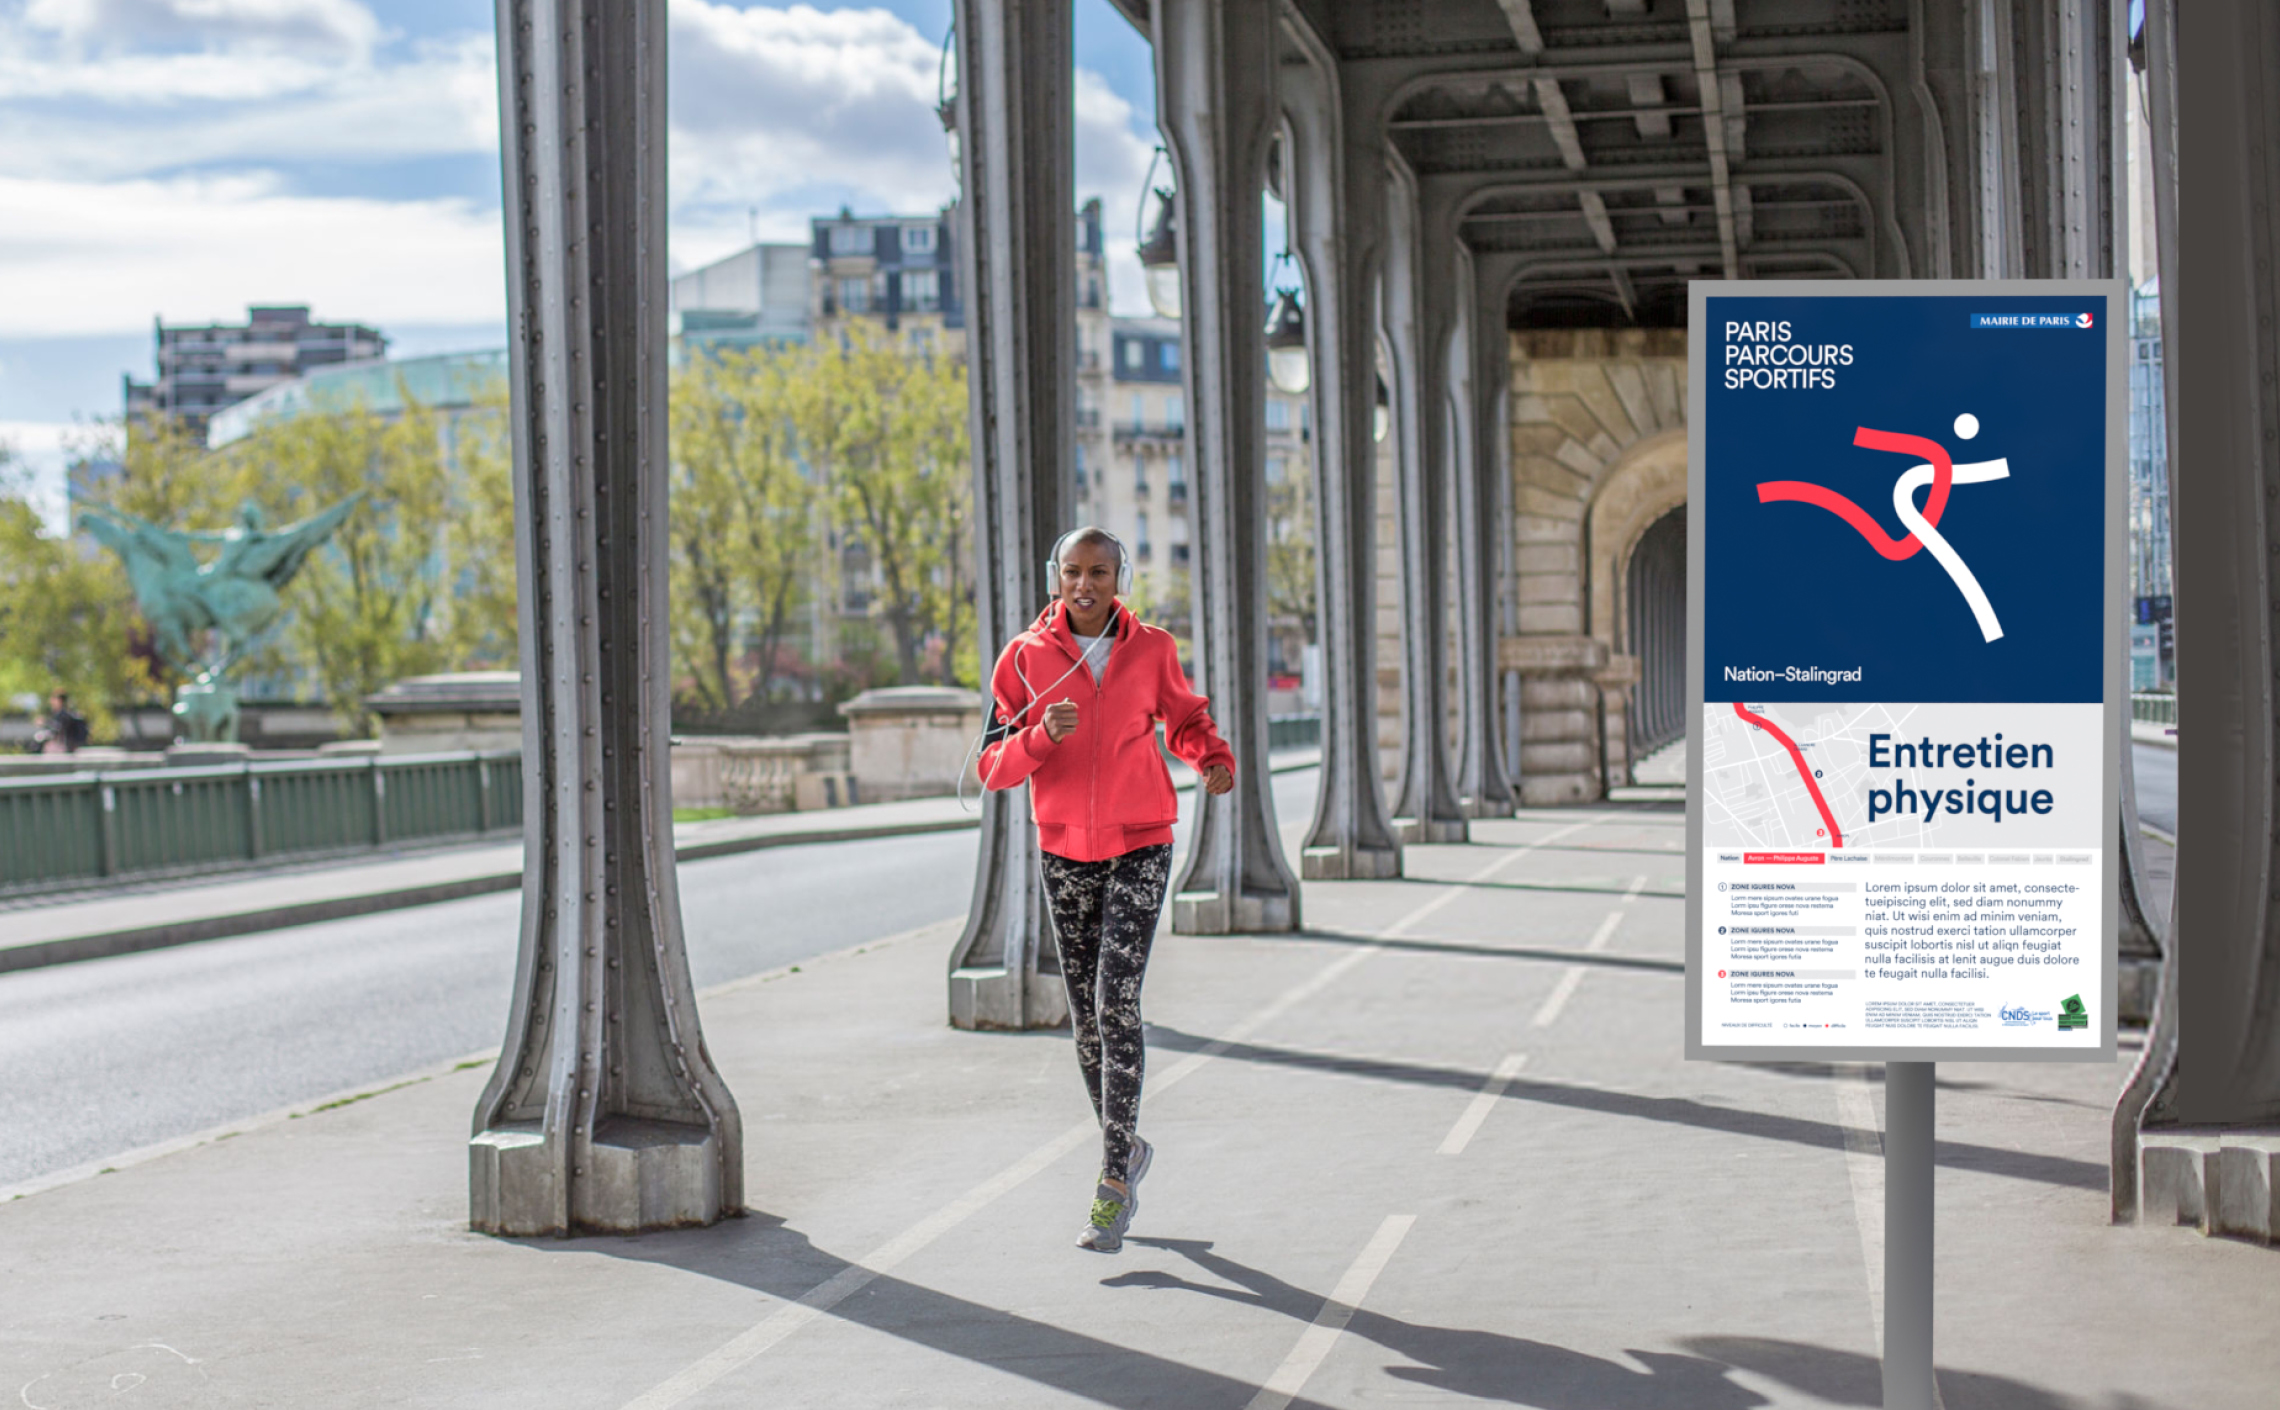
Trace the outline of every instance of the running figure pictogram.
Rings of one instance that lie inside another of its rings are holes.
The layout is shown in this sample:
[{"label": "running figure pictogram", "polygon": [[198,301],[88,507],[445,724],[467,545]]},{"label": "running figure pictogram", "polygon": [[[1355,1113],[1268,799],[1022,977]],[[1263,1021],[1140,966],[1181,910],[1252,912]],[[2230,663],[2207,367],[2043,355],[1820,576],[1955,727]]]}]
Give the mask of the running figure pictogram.
[{"label": "running figure pictogram", "polygon": [[[1984,590],[1956,550],[1937,530],[1954,484],[1982,483],[2009,477],[2006,458],[1956,465],[1944,447],[1927,438],[1857,427],[1854,444],[1865,448],[1926,457],[1924,461],[1903,472],[1892,489],[1894,510],[1910,533],[1894,540],[1873,517],[1846,496],[1820,485],[1801,481],[1764,481],[1757,486],[1760,502],[1793,501],[1817,505],[1843,518],[1884,558],[1899,562],[1926,548],[1949,575],[1971,609],[1986,641],[1992,643],[2005,633]],[[1959,440],[1973,440],[1980,429],[1977,417],[1967,412],[1955,418],[1954,431]],[[1930,490],[1921,513],[1915,506],[1914,493],[1928,485]]]}]

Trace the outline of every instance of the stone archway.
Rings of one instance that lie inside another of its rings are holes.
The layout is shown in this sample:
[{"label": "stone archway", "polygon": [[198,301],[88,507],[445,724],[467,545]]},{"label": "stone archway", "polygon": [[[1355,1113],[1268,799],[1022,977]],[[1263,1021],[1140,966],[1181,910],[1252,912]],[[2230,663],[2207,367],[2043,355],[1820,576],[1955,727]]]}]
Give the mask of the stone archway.
[{"label": "stone archway", "polygon": [[[1640,630],[1662,636],[1655,626],[1664,604],[1635,602],[1635,562],[1649,533],[1687,502],[1687,437],[1682,425],[1639,440],[1621,455],[1600,481],[1587,513],[1584,598],[1589,608],[1589,632],[1605,653],[1606,665],[1599,674],[1603,778],[1611,785],[1630,781],[1634,733],[1630,714],[1645,670]],[[1658,659],[1657,670],[1668,670],[1670,662]],[[1681,578],[1676,586],[1683,604],[1684,582]]]},{"label": "stone archway", "polygon": [[[1528,806],[1590,801],[1629,776],[1623,711],[1634,672],[1621,658],[1618,577],[1641,532],[1685,495],[1685,330],[1678,329],[1516,331],[1512,336],[1510,436],[1517,634],[1502,639],[1498,664],[1521,675],[1521,795]],[[1617,754],[1609,767],[1610,703]]]}]

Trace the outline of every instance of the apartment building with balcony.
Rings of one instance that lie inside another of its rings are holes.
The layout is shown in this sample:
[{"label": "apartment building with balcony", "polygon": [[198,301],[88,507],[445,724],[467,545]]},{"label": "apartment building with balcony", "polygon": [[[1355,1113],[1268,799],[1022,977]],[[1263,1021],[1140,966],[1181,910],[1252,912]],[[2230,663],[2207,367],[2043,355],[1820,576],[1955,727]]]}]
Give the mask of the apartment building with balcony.
[{"label": "apartment building with balcony", "polygon": [[[1115,532],[1133,554],[1136,586],[1159,624],[1185,636],[1190,602],[1191,502],[1180,326],[1175,320],[1119,317],[1105,320],[1097,342],[1080,348],[1077,426],[1077,517]],[[1311,442],[1308,401],[1270,388],[1266,410],[1269,484],[1306,483]]]},{"label": "apartment building with balcony", "polygon": [[366,325],[313,322],[307,305],[250,306],[246,322],[169,325],[154,319],[155,381],[144,383],[123,377],[124,407],[129,422],[157,413],[175,418],[202,439],[214,414],[320,367],[383,358],[388,341],[380,331]]}]

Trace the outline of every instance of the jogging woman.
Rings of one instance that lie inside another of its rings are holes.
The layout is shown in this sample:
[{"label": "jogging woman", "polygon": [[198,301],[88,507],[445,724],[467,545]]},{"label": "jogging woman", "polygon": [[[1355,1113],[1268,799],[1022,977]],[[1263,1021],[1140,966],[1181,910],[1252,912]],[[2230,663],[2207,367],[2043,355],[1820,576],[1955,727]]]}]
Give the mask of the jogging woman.
[{"label": "jogging woman", "polygon": [[1117,598],[1130,584],[1130,566],[1120,540],[1091,526],[1062,537],[1048,566],[1057,599],[1001,653],[992,677],[995,712],[979,764],[984,786],[1004,790],[1028,780],[1081,1071],[1103,1131],[1103,1165],[1089,1219],[1077,1241],[1083,1249],[1117,1252],[1137,1207],[1137,1191],[1154,1152],[1135,1132],[1144,1065],[1140,991],[1169,876],[1177,799],[1154,732],[1162,721],[1170,751],[1198,770],[1208,793],[1224,794],[1234,787],[1233,757],[1181,667],[1171,635],[1139,621]]}]

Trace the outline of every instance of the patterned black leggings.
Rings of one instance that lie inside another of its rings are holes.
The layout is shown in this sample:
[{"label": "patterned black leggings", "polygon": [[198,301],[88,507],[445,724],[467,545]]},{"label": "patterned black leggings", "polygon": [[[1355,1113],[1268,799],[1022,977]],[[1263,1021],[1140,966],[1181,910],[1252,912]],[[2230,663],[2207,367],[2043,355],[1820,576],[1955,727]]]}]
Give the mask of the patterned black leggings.
[{"label": "patterned black leggings", "polygon": [[1144,1067],[1140,992],[1169,876],[1172,845],[1158,844],[1097,862],[1077,862],[1045,852],[1042,860],[1081,1069],[1104,1134],[1104,1174],[1122,1180],[1133,1145]]}]

